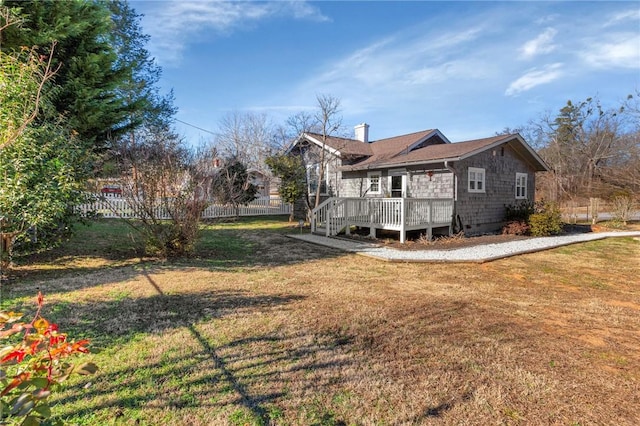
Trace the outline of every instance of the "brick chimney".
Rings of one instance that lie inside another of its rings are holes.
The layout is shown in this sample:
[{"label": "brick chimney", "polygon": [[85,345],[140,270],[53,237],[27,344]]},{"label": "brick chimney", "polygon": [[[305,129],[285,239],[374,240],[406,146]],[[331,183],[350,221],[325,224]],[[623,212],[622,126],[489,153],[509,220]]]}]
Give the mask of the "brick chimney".
[{"label": "brick chimney", "polygon": [[355,133],[355,139],[365,143],[369,143],[368,137],[369,129],[369,125],[365,123],[360,123],[362,124],[359,124],[354,127]]}]

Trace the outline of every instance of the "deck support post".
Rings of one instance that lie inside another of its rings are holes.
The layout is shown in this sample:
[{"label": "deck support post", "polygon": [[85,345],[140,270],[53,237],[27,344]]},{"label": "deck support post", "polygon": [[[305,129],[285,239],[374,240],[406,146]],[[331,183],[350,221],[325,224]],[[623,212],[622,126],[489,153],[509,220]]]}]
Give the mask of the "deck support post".
[{"label": "deck support post", "polygon": [[[430,200],[428,204],[429,214],[429,223],[433,223],[434,213],[434,208],[433,201]],[[427,231],[427,237],[428,241],[431,241],[433,237],[433,228],[432,226],[428,226]]]},{"label": "deck support post", "polygon": [[404,244],[406,240],[406,210],[405,212],[406,206],[405,199],[403,196],[400,200],[400,228],[401,226],[400,235],[400,241],[403,245]]}]

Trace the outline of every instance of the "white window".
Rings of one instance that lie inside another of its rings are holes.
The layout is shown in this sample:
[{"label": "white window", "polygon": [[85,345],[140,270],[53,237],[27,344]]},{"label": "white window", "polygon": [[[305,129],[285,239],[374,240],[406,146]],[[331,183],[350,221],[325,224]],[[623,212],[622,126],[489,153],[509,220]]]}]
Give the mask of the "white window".
[{"label": "white window", "polygon": [[[319,177],[320,173],[320,164],[318,163],[307,165],[307,174],[308,190],[309,194],[315,194],[318,186]],[[321,195],[326,195],[328,186],[327,183],[328,178],[326,168],[321,185],[320,191]]]},{"label": "white window", "polygon": [[476,168],[470,167],[468,170],[468,191],[475,193],[485,193],[485,169],[480,168]]},{"label": "white window", "polygon": [[527,199],[527,173],[516,173],[516,186],[515,199]]},{"label": "white window", "polygon": [[381,192],[381,173],[379,172],[370,172],[367,174],[368,180],[368,193],[373,194],[380,194]]}]

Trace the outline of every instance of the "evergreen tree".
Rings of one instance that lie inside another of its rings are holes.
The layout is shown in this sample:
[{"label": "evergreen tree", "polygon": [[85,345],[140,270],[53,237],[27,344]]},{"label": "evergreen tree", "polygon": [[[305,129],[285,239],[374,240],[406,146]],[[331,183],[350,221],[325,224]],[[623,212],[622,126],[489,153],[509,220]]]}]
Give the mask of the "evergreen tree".
[{"label": "evergreen tree", "polygon": [[5,1],[6,6],[15,8],[24,22],[21,26],[7,29],[3,35],[2,48],[6,51],[17,51],[24,46],[38,46],[42,55],[48,55],[51,44],[56,41],[52,67],[59,67],[50,91],[51,104],[57,113],[65,117],[70,128],[87,147],[99,153],[110,146],[112,141],[128,135],[145,121],[153,120],[168,129],[171,117],[175,112],[172,102],[172,94],[164,97],[159,95],[157,85],[161,71],[144,47],[149,37],[142,32],[140,25],[140,16],[123,1],[99,2],[86,0],[56,1]]},{"label": "evergreen tree", "polygon": [[[69,132],[64,122],[51,115],[50,99],[44,85],[53,75],[46,58],[40,58],[35,49],[24,48],[17,52],[6,53],[0,49],[0,108],[0,266],[6,266],[9,262],[14,242],[27,239],[33,241],[50,241],[68,230],[73,207],[81,198],[83,171],[86,160],[75,136]],[[0,40],[6,29],[14,27],[19,23],[10,9],[0,6]]]},{"label": "evergreen tree", "polygon": [[126,75],[117,90],[118,95],[127,105],[128,113],[125,119],[125,127],[130,131],[144,124],[151,127],[168,130],[176,110],[173,104],[173,93],[163,96],[159,92],[158,84],[162,70],[151,57],[145,46],[148,42],[150,37],[142,31],[140,23],[141,16],[124,1],[120,0],[114,0],[108,3],[111,14],[113,26],[111,34],[111,44],[117,55],[116,66],[124,71]]},{"label": "evergreen tree", "polygon": [[[89,176],[89,166],[95,163],[97,153],[103,153],[144,124],[168,133],[174,111],[171,96],[160,97],[157,86],[160,71],[143,46],[149,38],[140,29],[139,16],[123,1],[105,2],[86,0],[65,1],[5,1],[0,8],[0,85],[9,88],[0,93],[0,230],[2,242],[24,237],[27,230],[38,230],[38,235],[51,242],[68,229],[73,217],[73,208],[79,201],[84,180]],[[5,25],[10,18],[13,25]]]},{"label": "evergreen tree", "polygon": [[[306,171],[304,165],[299,157],[287,155],[275,155],[266,159],[266,163],[274,175],[280,179],[278,190],[280,196],[284,202],[294,205],[298,200],[304,197],[306,190]],[[294,212],[292,209],[289,219],[291,222],[294,218]]]},{"label": "evergreen tree", "polygon": [[117,95],[116,90],[125,77],[125,71],[116,65],[117,57],[110,40],[112,25],[109,11],[104,3],[88,1],[6,1],[6,6],[15,7],[24,21],[20,27],[9,28],[4,36],[3,49],[16,51],[23,46],[38,46],[42,54],[48,55],[51,44],[56,41],[56,48],[53,54],[53,66],[59,69],[53,81],[54,87],[49,87],[51,104],[55,111],[66,118],[69,127],[87,147],[101,149],[109,139],[127,130],[123,125],[127,110],[126,105]]},{"label": "evergreen tree", "polygon": [[231,157],[213,180],[211,192],[216,202],[226,205],[234,206],[237,215],[239,206],[247,204],[255,199],[257,195],[257,187],[251,181],[247,172],[246,166],[236,159]]}]

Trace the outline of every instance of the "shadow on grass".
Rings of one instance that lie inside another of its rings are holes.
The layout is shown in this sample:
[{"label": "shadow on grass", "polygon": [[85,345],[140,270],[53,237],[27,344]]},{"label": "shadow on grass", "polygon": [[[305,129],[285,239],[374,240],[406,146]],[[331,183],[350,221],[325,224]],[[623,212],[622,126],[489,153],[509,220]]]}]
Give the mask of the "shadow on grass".
[{"label": "shadow on grass", "polygon": [[445,413],[453,408],[457,404],[463,404],[469,401],[473,396],[473,391],[467,391],[459,397],[443,401],[439,404],[426,408],[423,413],[401,422],[403,424],[418,424],[423,422],[428,419],[437,419],[442,417]]},{"label": "shadow on grass", "polygon": [[[124,409],[179,409],[193,407],[207,407],[223,410],[235,405],[247,411],[257,424],[268,424],[272,416],[270,408],[287,393],[281,387],[281,375],[298,371],[319,373],[324,370],[347,366],[347,361],[320,362],[318,353],[333,348],[332,342],[319,343],[313,336],[258,334],[216,345],[201,324],[203,320],[262,312],[304,299],[298,295],[276,296],[253,296],[241,291],[216,291],[185,295],[165,294],[151,276],[145,274],[149,283],[158,294],[142,299],[134,299],[67,306],[69,312],[80,312],[79,326],[69,328],[70,335],[77,336],[82,333],[93,339],[92,347],[104,348],[114,345],[124,345],[140,333],[160,335],[164,330],[185,328],[199,349],[188,355],[172,356],[169,352],[158,362],[130,365],[104,373],[98,372],[93,386],[81,392],[68,392],[55,403],[76,406],[62,414],[67,421],[85,418],[101,410],[108,411],[102,415],[125,416]],[[313,379],[303,374],[310,389],[318,386]]]},{"label": "shadow on grass", "polygon": [[190,326],[195,323],[223,317],[229,314],[240,314],[255,310],[265,309],[294,302],[304,297],[293,295],[255,295],[243,290],[216,290],[171,294],[164,294],[147,271],[143,270],[136,273],[144,275],[158,293],[150,297],[138,298],[125,297],[91,303],[58,303],[45,307],[44,316],[60,324],[63,329],[76,338],[90,338],[92,342],[92,351],[96,352],[113,345],[125,343],[139,333],[161,333],[167,330]]},{"label": "shadow on grass", "polygon": [[61,294],[81,290],[95,288],[107,284],[126,281],[134,279],[147,271],[156,271],[159,267],[159,263],[148,261],[126,266],[106,266],[85,268],[81,267],[75,268],[67,268],[63,270],[47,270],[26,274],[30,278],[25,280],[18,276],[14,276],[9,282],[0,285],[0,307],[5,309],[16,310],[23,312],[29,312],[34,310],[33,300],[40,290],[44,295]]},{"label": "shadow on grass", "polygon": [[[143,408],[149,410],[204,408],[210,409],[212,413],[239,406],[251,413],[251,418],[258,421],[245,424],[268,424],[273,417],[269,410],[287,395],[286,387],[282,389],[281,376],[299,371],[321,374],[325,370],[348,368],[348,361],[338,361],[324,364],[315,360],[317,353],[327,349],[315,344],[299,345],[293,350],[270,350],[265,347],[288,346],[296,343],[300,337],[265,335],[253,338],[252,344],[261,344],[266,349],[254,352],[249,356],[244,353],[245,363],[239,363],[237,357],[225,355],[232,348],[239,345],[237,340],[224,345],[213,345],[208,337],[195,326],[187,326],[191,335],[199,344],[202,349],[187,356],[167,357],[159,362],[116,369],[106,373],[99,372],[91,380],[93,386],[81,391],[70,392],[53,402],[57,406],[71,404],[74,408],[60,411],[67,421],[80,421],[104,410],[99,416],[129,416],[123,410]],[[309,390],[318,391],[323,385],[314,380],[314,376],[297,375],[308,382],[303,386]],[[259,367],[265,372],[257,374],[252,371]]]},{"label": "shadow on grass", "polygon": [[[86,282],[88,287],[106,282],[98,275],[104,270],[134,267],[130,272],[130,277],[136,276],[136,268],[158,265],[165,267],[197,267],[215,270],[231,270],[252,267],[288,265],[324,258],[337,257],[343,252],[287,238],[286,233],[296,232],[284,222],[272,229],[266,225],[274,226],[270,221],[261,229],[259,220],[231,223],[229,227],[204,226],[193,254],[187,257],[165,261],[153,258],[142,258],[143,248],[137,238],[132,238],[130,229],[123,222],[105,220],[97,221],[90,226],[83,226],[73,238],[59,247],[46,252],[16,257],[17,268],[9,272],[9,281],[0,286],[0,292],[4,289],[3,300],[30,294],[19,289],[25,285],[47,280],[69,277],[74,278],[81,274],[99,274]],[[76,285],[69,287],[72,291],[83,287],[75,279]]]}]

